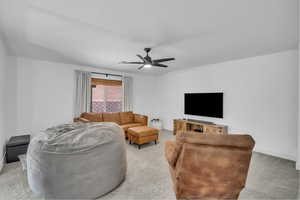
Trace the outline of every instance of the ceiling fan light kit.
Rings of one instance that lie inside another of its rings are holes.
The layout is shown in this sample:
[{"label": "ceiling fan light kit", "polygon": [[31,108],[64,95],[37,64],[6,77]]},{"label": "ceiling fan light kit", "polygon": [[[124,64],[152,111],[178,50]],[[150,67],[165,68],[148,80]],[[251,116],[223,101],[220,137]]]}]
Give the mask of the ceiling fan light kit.
[{"label": "ceiling fan light kit", "polygon": [[175,58],[165,58],[152,60],[152,59],[149,55],[150,50],[151,52],[151,48],[145,48],[144,51],[146,52],[146,56],[144,57],[138,54],[137,57],[138,57],[143,61],[141,62],[132,62],[122,61],[121,64],[139,64],[143,65],[138,68],[139,70],[144,68],[159,67],[167,68],[168,66],[160,63],[165,62],[175,60]]},{"label": "ceiling fan light kit", "polygon": [[153,66],[150,64],[146,64],[142,67],[147,68],[151,68]]}]

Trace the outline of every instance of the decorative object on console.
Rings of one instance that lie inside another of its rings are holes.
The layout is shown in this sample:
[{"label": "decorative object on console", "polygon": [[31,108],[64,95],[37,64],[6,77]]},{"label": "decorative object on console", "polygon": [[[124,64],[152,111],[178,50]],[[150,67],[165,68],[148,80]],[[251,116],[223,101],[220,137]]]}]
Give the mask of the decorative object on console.
[{"label": "decorative object on console", "polygon": [[189,119],[182,119],[184,120],[191,121],[189,122],[194,122],[203,123],[211,125],[215,125],[215,123],[208,121],[201,120]]},{"label": "decorative object on console", "polygon": [[17,136],[11,137],[6,145],[6,162],[9,163],[19,161],[18,155],[26,154],[30,140],[30,135],[20,135],[22,136]]},{"label": "decorative object on console", "polygon": [[255,143],[252,137],[248,135],[239,135],[223,134],[219,135],[213,134],[198,134],[181,132],[177,136],[175,141],[168,141],[165,145],[165,156],[169,165],[170,172],[174,186],[174,189],[177,199],[237,199],[241,191],[245,186],[253,148]]},{"label": "decorative object on console", "polygon": [[173,121],[173,134],[176,135],[178,131],[190,131],[199,133],[200,132],[207,134],[227,134],[228,128],[227,126],[223,125],[219,125],[211,123],[199,122],[198,122],[194,120],[186,120],[176,119],[174,120]]}]

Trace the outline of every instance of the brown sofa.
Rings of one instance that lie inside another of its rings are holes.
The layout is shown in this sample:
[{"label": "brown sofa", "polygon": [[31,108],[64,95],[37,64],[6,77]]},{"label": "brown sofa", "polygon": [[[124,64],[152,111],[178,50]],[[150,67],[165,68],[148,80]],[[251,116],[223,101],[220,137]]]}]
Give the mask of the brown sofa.
[{"label": "brown sofa", "polygon": [[186,133],[184,134],[180,134],[175,141],[167,141],[165,145],[165,155],[168,162],[176,196],[177,199],[237,199],[241,190],[245,187],[245,185],[253,148],[255,143],[251,136],[247,135],[234,135],[192,134]]},{"label": "brown sofa", "polygon": [[86,123],[91,122],[114,122],[121,126],[123,128],[125,136],[126,137],[128,136],[127,133],[128,128],[140,126],[147,126],[148,122],[148,117],[144,115],[136,114],[132,112],[126,112],[106,113],[94,113],[90,112],[88,113],[82,113],[80,117],[78,118],[74,118],[74,122],[82,122]]}]

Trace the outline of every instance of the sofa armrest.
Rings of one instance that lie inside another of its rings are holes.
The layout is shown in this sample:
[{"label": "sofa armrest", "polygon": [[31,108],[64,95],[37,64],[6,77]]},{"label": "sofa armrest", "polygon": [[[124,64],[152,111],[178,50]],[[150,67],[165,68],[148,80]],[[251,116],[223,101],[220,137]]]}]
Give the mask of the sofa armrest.
[{"label": "sofa armrest", "polygon": [[84,118],[78,117],[80,118],[74,118],[74,122],[78,122],[89,123],[90,121]]},{"label": "sofa armrest", "polygon": [[145,126],[149,125],[148,124],[148,117],[144,115],[136,114],[134,114],[134,122],[136,123],[140,123]]},{"label": "sofa armrest", "polygon": [[176,164],[177,161],[182,148],[182,144],[177,142],[172,141],[169,141],[165,142],[165,156],[170,166],[170,167],[175,168]]}]

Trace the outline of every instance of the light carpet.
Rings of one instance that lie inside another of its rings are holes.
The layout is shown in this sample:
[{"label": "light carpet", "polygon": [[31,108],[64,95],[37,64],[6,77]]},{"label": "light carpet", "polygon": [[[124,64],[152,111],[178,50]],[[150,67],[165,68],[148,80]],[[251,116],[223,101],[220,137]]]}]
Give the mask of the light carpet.
[{"label": "light carpet", "polygon": [[[112,192],[98,199],[106,200],[114,199],[121,200],[128,200],[175,199],[170,176],[168,170],[168,166],[164,157],[164,142],[168,140],[174,140],[175,138],[170,131],[161,131],[160,142],[156,145],[153,143],[144,145],[139,151],[136,146],[127,144],[127,152],[128,170],[125,182]],[[298,191],[299,181],[299,174],[295,169],[295,162],[273,157],[258,153],[254,153],[252,159],[246,187],[241,193],[239,199],[296,199]],[[33,195],[28,186],[26,174],[22,169],[20,162],[6,164],[0,176],[0,200],[31,199],[41,199]]]}]

